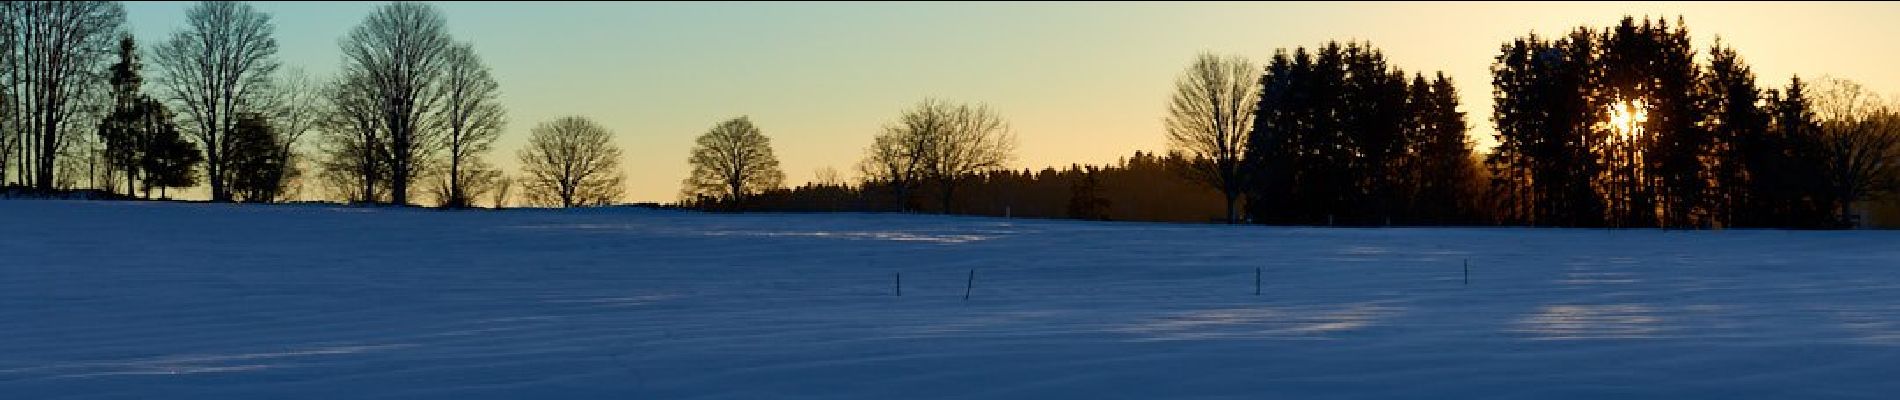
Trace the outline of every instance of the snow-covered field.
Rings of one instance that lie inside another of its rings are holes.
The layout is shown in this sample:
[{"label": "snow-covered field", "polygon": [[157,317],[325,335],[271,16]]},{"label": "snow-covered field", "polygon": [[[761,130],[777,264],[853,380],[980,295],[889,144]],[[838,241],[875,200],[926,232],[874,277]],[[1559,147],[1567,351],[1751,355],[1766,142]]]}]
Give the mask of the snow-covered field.
[{"label": "snow-covered field", "polygon": [[[207,399],[482,398],[751,399],[1072,398],[1846,398],[1891,399],[1900,389],[1900,232],[1694,232],[1521,229],[1331,229],[1076,222],[906,215],[826,214],[727,215],[626,209],[469,211],[17,200],[0,203],[0,399]],[[976,270],[971,298],[963,299],[970,269]],[[895,273],[902,273],[902,297],[892,295]],[[1254,295],[1255,269],[1261,269],[1262,294]]]}]

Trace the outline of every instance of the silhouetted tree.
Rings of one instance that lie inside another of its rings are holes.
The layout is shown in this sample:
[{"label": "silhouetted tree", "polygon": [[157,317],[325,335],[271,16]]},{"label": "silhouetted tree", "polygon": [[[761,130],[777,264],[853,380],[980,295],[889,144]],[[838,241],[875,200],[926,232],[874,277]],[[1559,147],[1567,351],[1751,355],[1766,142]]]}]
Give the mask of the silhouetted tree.
[{"label": "silhouetted tree", "polygon": [[1762,148],[1753,149],[1756,153],[1746,166],[1750,180],[1750,198],[1756,199],[1754,208],[1774,218],[1765,221],[1764,225],[1805,228],[1832,228],[1840,225],[1835,207],[1834,193],[1825,178],[1828,165],[1822,142],[1820,123],[1806,94],[1806,84],[1795,76],[1784,91],[1771,90],[1767,93],[1768,109],[1772,122]]},{"label": "silhouetted tree", "polygon": [[[18,93],[16,85],[23,79],[19,62],[20,44],[20,25],[24,20],[18,15],[22,10],[21,5],[11,1],[0,1],[0,186],[5,186],[16,182],[9,178],[25,176],[23,154],[19,154],[23,149],[22,116],[17,101],[22,99]],[[12,171],[16,165],[20,165],[22,173],[16,175]]]},{"label": "silhouetted tree", "polygon": [[270,16],[243,2],[225,1],[204,1],[187,10],[187,26],[175,32],[170,39],[153,50],[153,58],[161,73],[158,81],[166,91],[166,98],[182,110],[191,133],[204,148],[212,201],[231,201],[232,197],[229,181],[233,172],[230,167],[232,146],[229,137],[242,112],[263,112],[272,76],[279,66],[273,23]]},{"label": "silhouetted tree", "polygon": [[278,72],[267,97],[269,105],[261,108],[269,113],[264,116],[270,121],[278,139],[278,147],[269,155],[278,159],[274,162],[285,166],[285,173],[280,174],[276,199],[281,201],[298,197],[304,185],[305,177],[322,166],[321,154],[312,154],[303,149],[307,137],[311,132],[321,130],[326,122],[329,104],[324,82],[316,80],[300,69]]},{"label": "silhouetted tree", "polygon": [[19,152],[5,157],[16,169],[17,181],[30,184],[40,190],[52,190],[63,177],[56,176],[57,165],[73,140],[84,141],[95,126],[91,123],[111,109],[107,84],[115,48],[114,42],[121,37],[125,17],[122,6],[118,2],[96,1],[12,1],[0,3],[1,54],[5,54],[0,87],[5,89],[5,126],[7,149]]},{"label": "silhouetted tree", "polygon": [[498,209],[504,208],[508,205],[510,197],[515,181],[513,178],[505,174],[496,174],[494,179],[490,181],[490,188],[487,192],[492,198],[491,203],[493,208]]},{"label": "silhouetted tree", "polygon": [[[477,200],[492,196],[491,192],[497,188],[499,179],[503,178],[503,172],[483,159],[475,158],[460,166],[462,177],[459,184],[463,186],[462,195],[466,200],[462,207],[474,207]],[[451,184],[447,173],[433,174],[434,185],[430,187],[429,194],[439,200],[445,201],[451,197],[449,193]],[[449,207],[444,202],[443,207]]]},{"label": "silhouetted tree", "polygon": [[378,116],[376,95],[368,82],[369,76],[353,73],[345,73],[323,85],[324,106],[318,120],[318,162],[319,178],[345,201],[358,202],[381,202],[387,198],[386,183],[390,174],[387,162],[387,136],[382,124],[385,120]]},{"label": "silhouetted tree", "polygon": [[1636,129],[1625,133],[1608,124],[1597,125],[1598,137],[1628,139],[1611,143],[1629,148],[1610,150],[1635,155],[1634,159],[1620,159],[1626,165],[1611,165],[1612,171],[1628,174],[1617,178],[1627,185],[1629,195],[1606,199],[1613,213],[1608,217],[1616,226],[1705,226],[1709,177],[1702,162],[1710,152],[1710,134],[1701,127],[1708,114],[1703,108],[1706,102],[1697,86],[1702,80],[1686,30],[1679,21],[1673,29],[1666,20],[1643,20],[1640,24],[1626,16],[1618,25],[1601,33],[1598,69],[1601,75],[1594,89],[1596,109],[1605,109],[1627,105],[1644,117],[1631,121]]},{"label": "silhouetted tree", "polygon": [[1227,205],[1227,223],[1237,223],[1236,205],[1244,182],[1242,163],[1246,151],[1247,133],[1252,124],[1258,93],[1253,87],[1260,74],[1253,63],[1239,56],[1223,57],[1205,53],[1198,56],[1192,65],[1177,78],[1165,122],[1170,145],[1204,161],[1205,165],[1197,165],[1190,177],[1223,192]]},{"label": "silhouetted tree", "polygon": [[774,155],[768,138],[745,116],[722,122],[698,138],[688,161],[692,168],[691,174],[683,183],[682,198],[689,199],[708,197],[718,198],[733,207],[743,207],[745,199],[749,194],[782,187],[784,176]]},{"label": "silhouetted tree", "polygon": [[[923,164],[926,176],[936,183],[943,213],[950,213],[954,211],[953,201],[957,189],[962,185],[964,180],[985,172],[1001,169],[1013,158],[1015,140],[1001,116],[986,105],[959,104],[953,107],[940,110],[934,114],[946,115],[949,119],[945,130],[933,132],[918,132],[931,137],[931,150]],[[930,107],[928,103],[919,107]]]},{"label": "silhouetted tree", "polygon": [[1261,80],[1261,90],[1246,148],[1246,174],[1253,179],[1246,187],[1248,210],[1256,221],[1272,223],[1332,224],[1451,223],[1465,214],[1462,210],[1470,175],[1470,148],[1465,139],[1465,125],[1449,80],[1441,75],[1435,83],[1418,74],[1408,86],[1403,71],[1390,67],[1381,53],[1369,44],[1332,42],[1310,52],[1304,48],[1277,51]]},{"label": "silhouetted tree", "polygon": [[1091,220],[1107,220],[1111,202],[1101,196],[1101,184],[1097,176],[1097,169],[1091,166],[1083,169],[1082,177],[1072,184],[1071,193],[1067,208],[1069,218]]},{"label": "silhouetted tree", "polygon": [[1402,214],[1406,222],[1436,224],[1472,223],[1476,216],[1471,198],[1478,195],[1471,190],[1476,179],[1474,155],[1467,133],[1468,128],[1463,112],[1457,110],[1458,100],[1456,89],[1449,78],[1440,72],[1428,85],[1421,75],[1414,80],[1409,101],[1412,122],[1408,123],[1406,155],[1391,176],[1410,179],[1398,191],[1404,194],[1402,200],[1406,205]]},{"label": "silhouetted tree", "polygon": [[149,199],[152,188],[182,187],[196,185],[194,170],[202,159],[196,147],[181,137],[170,113],[161,102],[141,92],[141,77],[135,42],[130,35],[120,40],[119,53],[120,61],[112,66],[110,76],[112,102],[109,112],[98,125],[98,135],[105,146],[104,153],[108,167],[122,174],[126,184],[125,195],[136,195],[141,191]]},{"label": "silhouetted tree", "polygon": [[531,203],[545,205],[558,205],[564,207],[606,205],[621,195],[623,175],[618,166],[621,151],[611,143],[613,133],[584,117],[570,116],[541,124],[534,128],[527,147],[518,152],[523,175],[518,182]]},{"label": "silhouetted tree", "polygon": [[1768,167],[1788,167],[1789,160],[1775,154],[1788,145],[1769,133],[1770,120],[1769,109],[1763,108],[1762,92],[1756,85],[1754,75],[1733,48],[1722,46],[1719,38],[1710,51],[1710,62],[1703,89],[1709,102],[1710,119],[1704,123],[1709,127],[1711,148],[1708,169],[1712,189],[1707,207],[1716,223],[1725,226],[1777,226],[1783,223],[1783,212],[1775,209],[1771,195],[1757,192],[1792,190],[1796,189],[1761,186],[1753,181],[1767,179]]},{"label": "silhouetted tree", "polygon": [[100,123],[98,134],[105,147],[105,154],[109,168],[122,172],[125,182],[125,193],[132,196],[136,193],[142,155],[148,133],[139,128],[147,127],[141,122],[153,113],[144,107],[146,101],[140,90],[142,79],[139,73],[140,66],[138,61],[136,41],[129,34],[119,41],[119,62],[111,66],[110,79],[113,99],[111,113]]},{"label": "silhouetted tree", "polygon": [[899,124],[884,127],[881,133],[874,137],[872,145],[867,149],[865,158],[859,164],[860,171],[865,178],[867,186],[878,185],[886,186],[891,193],[896,210],[909,212],[911,195],[924,179],[926,172],[924,164],[929,143],[924,136],[912,134],[919,131],[941,129],[935,126],[942,120],[933,118],[914,118],[909,113]]},{"label": "silhouetted tree", "polygon": [[143,102],[145,109],[143,123],[148,125],[142,131],[149,135],[145,139],[145,151],[141,154],[142,188],[148,197],[152,188],[160,189],[160,196],[164,198],[166,189],[171,188],[197,186],[199,165],[204,162],[204,157],[194,143],[186,139],[172,121],[172,116],[159,101],[148,99]]},{"label": "silhouetted tree", "polygon": [[835,186],[845,186],[847,182],[837,169],[830,166],[825,166],[814,171],[814,175],[813,184]]},{"label": "silhouetted tree", "polygon": [[462,43],[449,47],[442,77],[443,104],[440,116],[446,132],[448,167],[443,206],[452,208],[467,207],[479,194],[470,193],[473,181],[493,178],[482,174],[494,174],[499,171],[472,167],[481,162],[479,157],[488,151],[504,126],[504,112],[498,101],[499,90],[487,67],[469,44]]},{"label": "silhouetted tree", "polygon": [[386,141],[385,152],[389,172],[389,202],[408,205],[410,185],[424,170],[424,165],[441,147],[441,130],[433,126],[430,117],[441,110],[444,93],[439,87],[448,65],[453,44],[441,14],[434,6],[420,3],[398,2],[378,7],[341,42],[345,74],[365,77],[362,83],[371,96],[375,117]]},{"label": "silhouetted tree", "polygon": [[951,212],[955,192],[963,181],[977,174],[1002,168],[1013,156],[1014,138],[1000,115],[984,105],[953,104],[935,99],[926,99],[903,113],[898,122],[886,127],[875,139],[860,167],[867,180],[891,186],[900,210],[907,210],[911,191],[926,183],[935,183],[942,212]]},{"label": "silhouetted tree", "polygon": [[227,138],[230,173],[228,185],[235,200],[246,202],[273,202],[281,196],[286,175],[292,172],[287,162],[290,158],[281,156],[278,152],[282,147],[282,139],[270,121],[259,113],[240,113]]},{"label": "silhouetted tree", "polygon": [[1820,124],[1820,146],[1825,165],[1825,178],[1833,192],[1841,221],[1856,222],[1852,210],[1857,203],[1886,196],[1900,189],[1900,110],[1853,81],[1835,78],[1825,80],[1815,104]]}]

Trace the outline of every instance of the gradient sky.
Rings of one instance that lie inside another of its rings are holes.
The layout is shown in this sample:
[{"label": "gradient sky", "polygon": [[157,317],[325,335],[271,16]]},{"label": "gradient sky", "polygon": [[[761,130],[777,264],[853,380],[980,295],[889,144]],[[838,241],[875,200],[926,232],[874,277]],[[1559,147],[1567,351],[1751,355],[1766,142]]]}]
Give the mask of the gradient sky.
[{"label": "gradient sky", "polygon": [[[830,166],[852,178],[855,164],[880,126],[925,96],[990,104],[1009,120],[1020,142],[1014,168],[1110,163],[1133,152],[1166,150],[1161,123],[1172,80],[1199,51],[1239,54],[1263,63],[1276,49],[1317,45],[1329,40],[1369,40],[1405,71],[1445,71],[1456,81],[1477,141],[1489,143],[1489,64],[1503,42],[1530,32],[1557,33],[1579,25],[1608,26],[1626,15],[1684,16],[1701,54],[1718,34],[1741,53],[1765,86],[1783,86],[1791,75],[1848,77],[1884,94],[1900,89],[1900,3],[870,3],[663,3],[439,2],[454,36],[474,43],[500,83],[510,122],[490,158],[513,174],[516,154],[535,124],[566,115],[584,115],[615,131],[625,156],[628,201],[676,201],[693,138],[725,119],[747,114],[771,139],[791,186],[811,180],[818,168]],[[379,3],[256,3],[275,18],[281,58],[287,66],[325,78],[341,65],[337,41]],[[128,2],[130,29],[148,46],[182,26],[187,2]]]}]

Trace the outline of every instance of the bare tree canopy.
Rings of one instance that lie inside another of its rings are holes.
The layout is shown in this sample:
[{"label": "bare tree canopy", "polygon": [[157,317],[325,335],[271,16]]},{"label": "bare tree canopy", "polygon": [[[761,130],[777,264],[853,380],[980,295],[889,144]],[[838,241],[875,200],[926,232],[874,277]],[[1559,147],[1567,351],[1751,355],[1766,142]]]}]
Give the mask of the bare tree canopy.
[{"label": "bare tree canopy", "polygon": [[480,194],[471,193],[471,181],[491,179],[482,175],[496,172],[491,169],[476,168],[480,156],[490,150],[505,124],[504,111],[498,102],[499,87],[487,67],[469,44],[460,42],[449,49],[441,84],[443,103],[440,115],[445,130],[448,162],[445,191],[442,195],[442,205],[453,208],[466,207]]},{"label": "bare tree canopy", "polygon": [[153,50],[154,61],[159,70],[158,80],[166,98],[179,110],[187,129],[205,150],[208,180],[213,201],[231,201],[229,160],[232,147],[229,136],[241,113],[267,113],[271,101],[268,97],[272,77],[279,65],[272,18],[247,3],[227,1],[204,1],[187,10],[187,25]]},{"label": "bare tree canopy", "polygon": [[1253,63],[1240,56],[1224,57],[1205,53],[1198,56],[1192,65],[1177,78],[1165,123],[1170,145],[1200,160],[1195,166],[1193,177],[1222,191],[1227,200],[1227,219],[1230,224],[1238,221],[1234,204],[1242,189],[1242,164],[1248,130],[1252,126],[1253,109],[1257,104],[1258,92],[1255,87],[1262,72]]},{"label": "bare tree canopy", "polygon": [[505,174],[496,174],[493,180],[488,181],[489,187],[486,193],[492,197],[491,204],[494,209],[500,209],[508,206],[512,188],[516,185],[514,178]]},{"label": "bare tree canopy", "polygon": [[[448,173],[433,174],[433,183],[428,192],[440,202],[441,206],[447,208],[465,208],[474,207],[477,200],[491,196],[493,191],[497,189],[503,176],[503,171],[481,158],[470,158],[457,168],[461,178],[452,183]],[[450,192],[453,185],[460,185],[463,202],[458,205],[446,203],[453,197]]]},{"label": "bare tree canopy", "polygon": [[900,202],[906,201],[911,190],[924,183],[936,183],[943,211],[949,212],[956,189],[964,179],[985,172],[1003,168],[1013,157],[1015,139],[1003,117],[986,105],[953,104],[938,99],[926,99],[902,114],[897,123],[886,127],[876,138],[860,168],[867,179],[891,185],[896,191]]},{"label": "bare tree canopy", "polygon": [[1840,200],[1840,215],[1844,220],[1851,218],[1853,203],[1884,197],[1900,190],[1900,108],[1854,82],[1837,78],[1824,78],[1815,101],[1817,116],[1821,125],[1821,145],[1826,163],[1826,178]]},{"label": "bare tree canopy", "polygon": [[909,196],[922,178],[923,171],[922,164],[924,148],[927,144],[917,141],[918,137],[905,134],[906,130],[894,125],[884,127],[881,133],[874,137],[873,142],[866,152],[865,158],[860,162],[858,167],[868,186],[875,184],[886,185],[893,193],[898,211],[909,211]]},{"label": "bare tree canopy", "polygon": [[693,168],[691,175],[684,181],[682,197],[689,200],[705,197],[715,197],[738,205],[749,194],[779,188],[783,185],[784,175],[772,150],[769,139],[746,117],[739,117],[721,123],[699,137],[688,161]]},{"label": "bare tree canopy", "polygon": [[319,136],[316,145],[319,181],[340,199],[351,202],[381,202],[387,199],[385,183],[389,174],[386,163],[386,134],[377,110],[376,98],[365,75],[345,73],[324,84],[320,91],[324,98],[317,122]]},{"label": "bare tree canopy", "polygon": [[848,182],[835,167],[826,166],[814,170],[814,178],[810,183],[821,186],[847,186]]},{"label": "bare tree canopy", "polygon": [[569,116],[541,124],[533,129],[528,145],[518,153],[523,173],[517,180],[530,204],[557,205],[565,207],[605,205],[617,200],[622,192],[623,174],[619,168],[620,149],[611,143],[613,134],[605,128],[583,117]]},{"label": "bare tree canopy", "polygon": [[304,137],[317,130],[323,125],[326,98],[322,82],[315,79],[301,69],[292,69],[278,74],[268,96],[270,103],[266,108],[271,123],[278,136],[278,146],[271,155],[285,168],[287,173],[281,175],[277,190],[278,200],[289,200],[299,197],[304,181],[304,176],[310,168],[310,156],[299,149]]},{"label": "bare tree canopy", "polygon": [[955,191],[964,180],[982,173],[1004,168],[1014,156],[1015,139],[1007,124],[997,112],[983,104],[973,105],[961,104],[936,113],[949,115],[948,128],[931,148],[935,150],[926,163],[928,175],[938,183],[941,203],[945,213],[950,213]]},{"label": "bare tree canopy", "polygon": [[92,1],[9,1],[0,4],[0,86],[5,105],[1,107],[0,144],[0,180],[6,177],[6,167],[11,165],[17,182],[30,184],[41,190],[51,190],[62,177],[56,177],[56,166],[72,140],[86,140],[98,120],[88,116],[104,116],[111,101],[107,85],[110,66],[114,61],[115,42],[121,38],[125,16],[123,8],[118,2]]},{"label": "bare tree canopy", "polygon": [[340,43],[345,62],[344,74],[361,76],[366,87],[373,96],[378,125],[386,131],[390,202],[408,205],[410,183],[424,171],[424,162],[442,148],[441,131],[430,118],[443,105],[444,91],[438,88],[449,63],[453,43],[446,29],[446,21],[434,6],[419,3],[397,2],[377,8]]}]

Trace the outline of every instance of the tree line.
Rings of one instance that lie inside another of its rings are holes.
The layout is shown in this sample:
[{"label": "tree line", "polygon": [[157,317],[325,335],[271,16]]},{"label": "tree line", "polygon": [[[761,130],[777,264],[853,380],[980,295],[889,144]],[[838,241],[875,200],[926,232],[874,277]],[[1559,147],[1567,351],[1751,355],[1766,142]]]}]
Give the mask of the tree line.
[{"label": "tree line", "polygon": [[1024,169],[996,169],[966,177],[947,208],[936,185],[923,186],[905,197],[899,197],[889,185],[847,181],[829,169],[820,169],[818,180],[795,187],[770,189],[752,195],[741,205],[719,202],[703,205],[710,209],[740,209],[766,211],[859,211],[944,213],[947,209],[959,214],[1013,217],[1132,221],[1210,222],[1223,212],[1220,193],[1182,177],[1195,162],[1180,152],[1157,154],[1138,151],[1110,165],[1073,165],[1062,168]]},{"label": "tree line", "polygon": [[1224,194],[1229,222],[1364,225],[1419,224],[1506,224],[1591,227],[1839,227],[1854,223],[1853,206],[1894,193],[1900,182],[1900,110],[1852,82],[1828,78],[1818,90],[1793,76],[1785,89],[1762,89],[1737,51],[1717,40],[1700,63],[1683,23],[1625,17],[1617,26],[1600,29],[1582,27],[1555,39],[1532,34],[1504,43],[1492,66],[1496,149],[1479,158],[1465,138],[1466,124],[1449,77],[1414,74],[1409,80],[1367,43],[1329,43],[1314,50],[1279,50],[1262,72],[1243,58],[1203,55],[1178,78],[1167,121],[1169,142],[1200,160],[1193,178]]},{"label": "tree line", "polygon": [[[1900,108],[1851,81],[1827,77],[1817,86],[1792,76],[1782,88],[1763,88],[1737,50],[1717,40],[1700,59],[1681,20],[1625,18],[1610,28],[1581,27],[1554,39],[1533,33],[1502,44],[1492,67],[1496,148],[1484,155],[1476,151],[1451,78],[1442,73],[1408,73],[1391,64],[1372,44],[1328,42],[1314,48],[1279,49],[1263,67],[1242,57],[1201,54],[1177,77],[1164,120],[1175,178],[1200,185],[1200,194],[1214,193],[1215,218],[1229,222],[1322,225],[1498,225],[1701,228],[1714,227],[1836,228],[1857,223],[1854,207],[1900,191]],[[1133,195],[1100,196],[1104,189],[1125,185],[1158,189],[1154,181],[1124,182],[1093,171],[1129,170],[1129,164],[1017,173],[1002,169],[1009,149],[984,136],[964,133],[995,124],[967,123],[963,108],[930,100],[905,114],[874,141],[860,167],[863,178],[858,185],[817,184],[766,192],[763,200],[749,204],[701,200],[702,207],[789,210],[913,210],[1101,219],[1117,200],[1133,202]],[[1004,200],[954,197],[967,180],[985,187],[1011,181]],[[961,163],[960,152],[1001,156]],[[919,203],[920,189],[939,203],[928,208]],[[1202,215],[1142,218],[1196,221]],[[931,150],[947,144],[965,144],[968,148]]]},{"label": "tree line", "polygon": [[1717,39],[1701,64],[1682,21],[1624,18],[1617,26],[1600,29],[1581,27],[1557,38],[1528,35],[1504,44],[1493,66],[1498,147],[1487,159],[1498,218],[1511,223],[1563,226],[1653,227],[1704,227],[1717,226],[1826,228],[1853,223],[1852,206],[1900,189],[1900,129],[1895,108],[1851,82],[1828,78],[1817,88],[1795,76],[1782,88],[1763,88],[1737,51]]},{"label": "tree line", "polygon": [[308,190],[343,201],[408,205],[424,195],[443,207],[469,207],[486,198],[491,205],[509,204],[510,188],[520,186],[523,202],[542,205],[606,205],[620,196],[618,154],[609,132],[582,117],[566,117],[535,126],[528,146],[517,153],[523,169],[511,178],[486,159],[508,120],[499,102],[500,87],[472,44],[452,37],[439,10],[428,4],[397,2],[377,7],[338,42],[344,58],[336,76],[319,79],[282,67],[271,16],[244,2],[205,1],[188,8],[185,25],[148,47],[126,32],[123,5],[105,1],[0,1],[0,142],[0,183],[41,194],[83,187],[101,189],[127,197],[164,197],[166,189],[206,185],[212,202],[285,202]]},{"label": "tree line", "polygon": [[[816,183],[788,189],[766,133],[747,116],[717,122],[698,138],[687,159],[693,170],[681,183],[680,205],[715,210],[888,210],[1109,219],[1217,220],[1274,224],[1383,225],[1493,224],[1624,227],[1839,227],[1853,222],[1855,206],[1900,190],[1900,108],[1849,80],[1788,78],[1786,86],[1763,88],[1738,52],[1720,41],[1699,54],[1681,21],[1626,18],[1610,28],[1579,27],[1556,37],[1531,34],[1502,43],[1491,67],[1495,149],[1477,152],[1452,79],[1443,73],[1406,72],[1365,41],[1279,49],[1262,66],[1240,56],[1199,55],[1177,78],[1162,121],[1171,150],[1166,156],[1139,153],[1117,165],[1011,171],[1016,136],[1001,112],[982,104],[928,98],[899,113],[874,136],[849,183],[830,170]],[[379,6],[338,40],[343,62],[335,75],[316,79],[280,64],[271,16],[244,2],[202,2],[188,9],[186,24],[148,47],[124,31],[124,11],[117,2],[0,1],[0,183],[42,192],[87,187],[143,198],[203,184],[214,201],[276,202],[314,194],[351,202],[472,207],[479,203],[584,206],[618,202],[625,181],[611,130],[578,115],[535,124],[513,175],[490,163],[493,144],[508,125],[499,85],[473,44],[451,36],[441,12],[427,4],[400,2]],[[1124,209],[1147,201],[1134,191],[1164,188],[1181,200],[1152,206],[1197,212],[1149,213]]]}]

